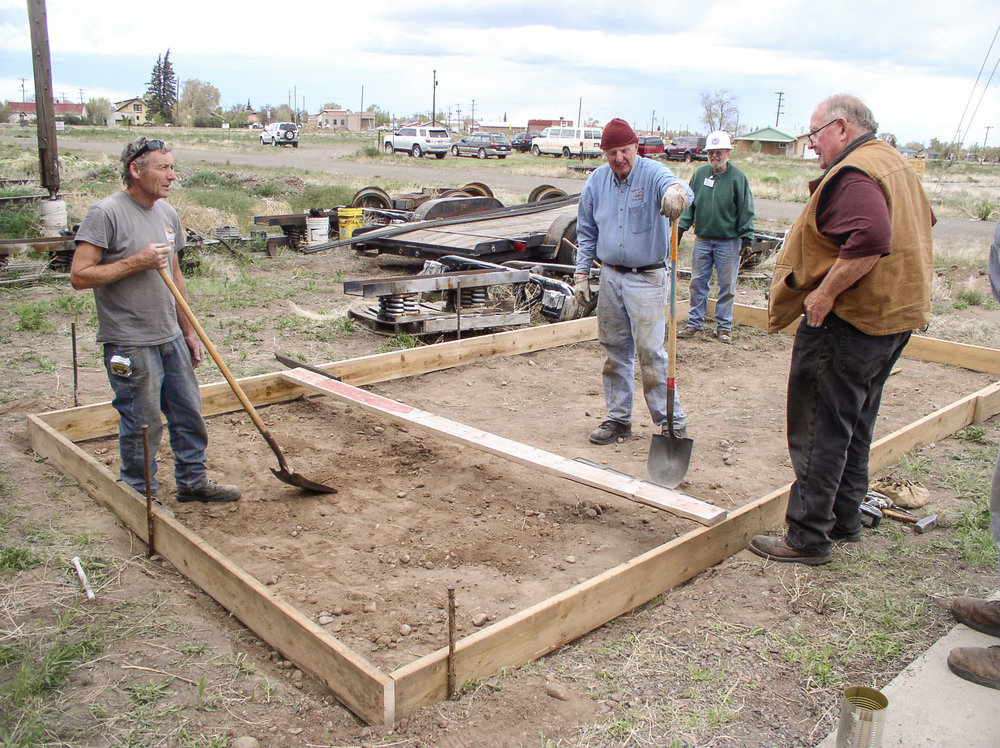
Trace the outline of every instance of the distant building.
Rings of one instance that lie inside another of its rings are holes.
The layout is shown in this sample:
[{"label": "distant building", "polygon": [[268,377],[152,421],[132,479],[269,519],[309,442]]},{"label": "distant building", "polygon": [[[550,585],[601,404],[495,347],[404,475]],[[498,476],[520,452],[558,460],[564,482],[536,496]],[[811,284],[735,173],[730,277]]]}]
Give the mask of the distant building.
[{"label": "distant building", "polygon": [[114,124],[123,125],[138,125],[149,121],[149,110],[147,102],[141,98],[134,98],[113,103],[114,109],[113,118]]},{"label": "distant building", "polygon": [[[36,102],[12,102],[4,102],[10,113],[7,123],[33,123],[37,120]],[[85,119],[88,115],[86,105],[61,102],[53,102],[54,113],[57,120],[69,115]]]},{"label": "distant building", "polygon": [[571,127],[574,124],[572,120],[564,119],[529,119],[527,125],[527,131],[533,134],[537,134],[548,127],[559,126]]},{"label": "distant building", "polygon": [[340,109],[323,109],[316,118],[310,117],[310,125],[314,122],[317,128],[326,129],[340,129],[355,132],[361,132],[375,128],[375,113],[358,113]]},{"label": "distant building", "polygon": [[762,154],[784,156],[793,156],[796,150],[797,138],[772,127],[767,127],[735,138],[737,152],[758,152]]},{"label": "distant building", "polygon": [[492,123],[480,121],[472,130],[476,132],[495,133],[505,134],[510,137],[519,132],[525,131],[526,127],[520,124],[516,124],[509,122],[502,122]]}]

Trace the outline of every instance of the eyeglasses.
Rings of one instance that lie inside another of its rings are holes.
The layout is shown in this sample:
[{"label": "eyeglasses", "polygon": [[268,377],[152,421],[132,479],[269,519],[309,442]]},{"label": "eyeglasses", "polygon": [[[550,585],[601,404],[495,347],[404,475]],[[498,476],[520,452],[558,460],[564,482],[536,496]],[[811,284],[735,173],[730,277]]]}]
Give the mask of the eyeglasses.
[{"label": "eyeglasses", "polygon": [[810,132],[807,137],[810,145],[815,145],[814,139],[817,134],[824,129],[829,126],[839,121],[840,118],[835,118],[837,119],[832,120],[824,125]]},{"label": "eyeglasses", "polygon": [[126,162],[125,167],[127,170],[130,165],[133,162],[142,155],[148,152],[163,150],[166,146],[165,142],[161,140],[156,139],[154,140],[144,140],[136,151]]}]

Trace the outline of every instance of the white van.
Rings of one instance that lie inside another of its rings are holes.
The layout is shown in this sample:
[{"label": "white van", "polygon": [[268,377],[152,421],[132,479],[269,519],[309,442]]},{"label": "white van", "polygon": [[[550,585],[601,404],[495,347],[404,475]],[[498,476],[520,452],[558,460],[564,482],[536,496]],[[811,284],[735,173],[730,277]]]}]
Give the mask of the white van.
[{"label": "white van", "polygon": [[532,140],[531,150],[534,155],[551,154],[556,156],[574,157],[597,157],[602,155],[600,144],[602,130],[598,128],[554,127],[548,127]]}]

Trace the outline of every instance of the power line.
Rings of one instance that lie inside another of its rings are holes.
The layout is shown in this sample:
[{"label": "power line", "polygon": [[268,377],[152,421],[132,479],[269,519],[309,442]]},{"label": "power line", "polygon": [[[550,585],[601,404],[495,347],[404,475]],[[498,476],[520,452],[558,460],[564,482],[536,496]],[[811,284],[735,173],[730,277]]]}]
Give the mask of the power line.
[{"label": "power line", "polygon": [[[998,35],[1000,35],[1000,24],[998,26],[975,80],[953,138],[952,145],[961,145],[963,139],[959,139],[962,129],[962,125],[965,120],[965,116],[986,65],[990,56]],[[997,67],[994,66],[994,73]]]}]

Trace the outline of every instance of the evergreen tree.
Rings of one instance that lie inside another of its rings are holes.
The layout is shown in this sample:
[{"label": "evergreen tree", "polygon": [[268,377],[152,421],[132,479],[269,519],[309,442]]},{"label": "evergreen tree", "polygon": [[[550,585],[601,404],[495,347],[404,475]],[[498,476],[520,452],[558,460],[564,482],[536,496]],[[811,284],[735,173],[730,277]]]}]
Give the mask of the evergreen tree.
[{"label": "evergreen tree", "polygon": [[165,55],[159,56],[151,74],[146,93],[150,117],[160,121],[173,122],[177,101],[177,77],[169,58],[170,50],[168,49]]}]

